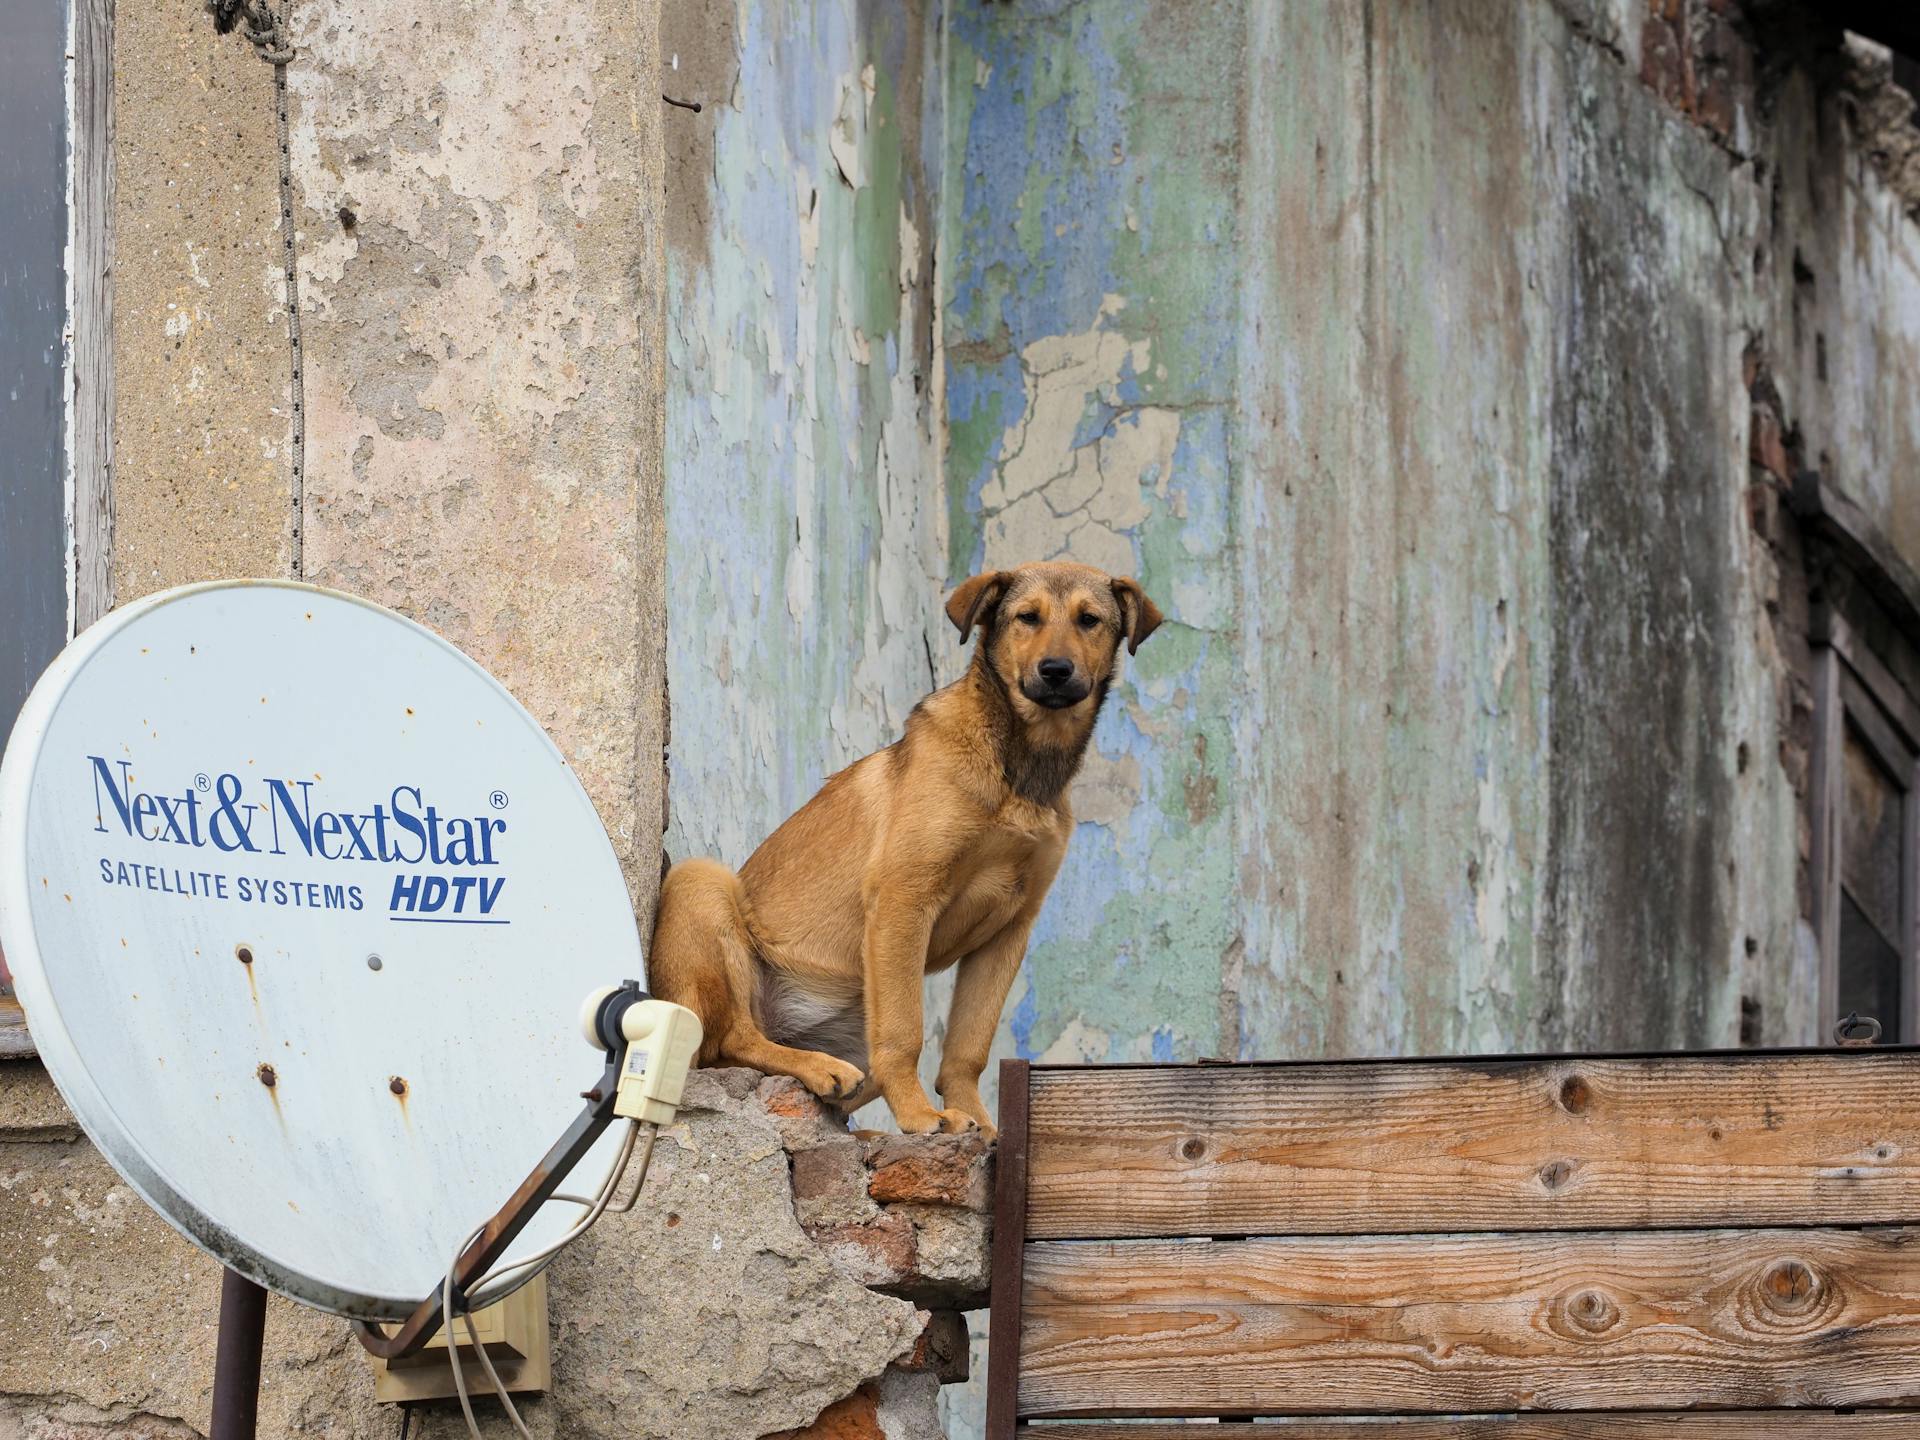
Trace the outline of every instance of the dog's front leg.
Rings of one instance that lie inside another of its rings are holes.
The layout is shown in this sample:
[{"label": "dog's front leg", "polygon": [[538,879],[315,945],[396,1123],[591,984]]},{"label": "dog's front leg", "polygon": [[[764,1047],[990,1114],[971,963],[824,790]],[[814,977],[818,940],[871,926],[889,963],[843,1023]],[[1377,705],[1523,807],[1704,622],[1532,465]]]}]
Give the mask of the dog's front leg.
[{"label": "dog's front leg", "polygon": [[935,1110],[917,1073],[923,1042],[922,988],[929,940],[943,897],[927,893],[904,876],[874,886],[868,903],[864,939],[864,992],[869,1050],[868,1078],[883,1094],[902,1133],[969,1130],[975,1126],[974,1118],[959,1110]]},{"label": "dog's front leg", "polygon": [[1038,910],[1038,905],[1018,916],[993,938],[959,962],[936,1086],[945,1104],[972,1117],[989,1138],[998,1132],[980,1094],[979,1084],[1011,985],[1020,968]]}]

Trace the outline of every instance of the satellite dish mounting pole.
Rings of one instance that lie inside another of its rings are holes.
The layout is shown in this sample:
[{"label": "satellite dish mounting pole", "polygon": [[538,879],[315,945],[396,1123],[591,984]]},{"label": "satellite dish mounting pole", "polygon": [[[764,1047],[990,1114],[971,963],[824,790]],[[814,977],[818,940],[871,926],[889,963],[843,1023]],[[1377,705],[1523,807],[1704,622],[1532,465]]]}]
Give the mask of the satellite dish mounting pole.
[{"label": "satellite dish mounting pole", "polygon": [[264,1288],[230,1268],[223,1271],[212,1405],[210,1440],[255,1440],[267,1296]]}]

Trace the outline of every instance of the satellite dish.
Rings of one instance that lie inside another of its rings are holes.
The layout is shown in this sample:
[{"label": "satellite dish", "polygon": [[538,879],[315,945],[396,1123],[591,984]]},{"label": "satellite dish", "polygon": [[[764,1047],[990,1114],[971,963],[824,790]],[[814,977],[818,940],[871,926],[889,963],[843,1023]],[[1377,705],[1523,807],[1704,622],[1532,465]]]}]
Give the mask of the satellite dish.
[{"label": "satellite dish", "polygon": [[[46,671],[20,714],[0,770],[0,937],[41,1058],[79,1122],[116,1169],[170,1223],[220,1262],[285,1295],[357,1320],[401,1319],[441,1283],[451,1252],[518,1186],[580,1109],[579,997],[612,975],[641,976],[640,942],[620,868],[589,798],[539,725],[479,666],[430,631],[368,601],[302,584],[250,581],[186,586],[133,603],[85,631]],[[546,1206],[506,1251],[506,1265],[562,1236],[579,1211]],[[619,1148],[609,1132],[588,1159],[595,1174]]]}]

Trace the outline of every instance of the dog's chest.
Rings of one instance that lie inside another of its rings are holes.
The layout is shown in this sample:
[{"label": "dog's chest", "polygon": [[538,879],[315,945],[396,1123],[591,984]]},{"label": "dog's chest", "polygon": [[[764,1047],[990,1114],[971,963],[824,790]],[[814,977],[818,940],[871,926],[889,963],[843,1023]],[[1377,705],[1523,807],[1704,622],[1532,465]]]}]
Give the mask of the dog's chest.
[{"label": "dog's chest", "polygon": [[994,826],[955,874],[952,895],[935,926],[929,949],[929,969],[941,969],[981,946],[1014,921],[1031,901],[1050,884],[1064,846],[1064,827],[1051,815],[1043,825],[1032,824],[1032,817],[1020,815],[1016,824]]}]

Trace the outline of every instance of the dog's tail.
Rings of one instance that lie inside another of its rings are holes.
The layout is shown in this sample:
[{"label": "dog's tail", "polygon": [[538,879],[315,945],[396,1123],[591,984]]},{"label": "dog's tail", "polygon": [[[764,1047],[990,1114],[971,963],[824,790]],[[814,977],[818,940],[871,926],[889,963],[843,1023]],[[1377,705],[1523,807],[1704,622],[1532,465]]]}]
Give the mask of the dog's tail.
[{"label": "dog's tail", "polygon": [[648,988],[654,995],[693,1010],[704,1028],[698,1063],[713,1065],[728,1034],[741,1021],[751,1025],[757,1008],[758,964],[754,950],[746,895],[738,875],[716,860],[698,857],[674,864],[663,881],[648,962]]}]

